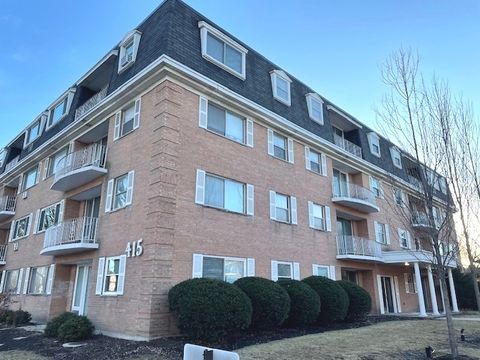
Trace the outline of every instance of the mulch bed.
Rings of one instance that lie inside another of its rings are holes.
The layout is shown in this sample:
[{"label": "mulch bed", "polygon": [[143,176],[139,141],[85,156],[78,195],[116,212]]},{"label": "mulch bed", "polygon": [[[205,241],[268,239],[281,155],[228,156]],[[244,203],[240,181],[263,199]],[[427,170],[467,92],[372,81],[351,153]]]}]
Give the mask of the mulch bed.
[{"label": "mulch bed", "polygon": [[[131,341],[106,337],[98,334],[91,339],[81,342],[87,345],[76,348],[64,348],[59,341],[45,337],[40,333],[27,331],[21,328],[0,329],[0,352],[12,350],[30,351],[40,355],[58,360],[72,360],[95,359],[105,360],[116,359],[132,359],[142,356],[150,355],[158,359],[173,360],[182,359],[184,343],[192,342],[186,337],[163,338],[146,342]],[[327,331],[348,329],[368,326],[382,321],[407,320],[411,318],[384,316],[375,316],[362,323],[340,323],[327,326],[319,326],[302,329],[278,329],[273,331],[247,332],[229,335],[220,343],[205,343],[193,342],[197,344],[228,350],[234,350],[242,347],[288,338],[311,334],[321,333]],[[27,337],[20,340],[13,340],[20,337]]]}]

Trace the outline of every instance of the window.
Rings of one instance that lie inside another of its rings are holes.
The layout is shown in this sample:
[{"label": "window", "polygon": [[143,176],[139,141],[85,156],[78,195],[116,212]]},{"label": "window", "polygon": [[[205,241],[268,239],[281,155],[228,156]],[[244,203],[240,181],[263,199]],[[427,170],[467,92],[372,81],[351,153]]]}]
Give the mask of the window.
[{"label": "window", "polygon": [[374,223],[376,237],[376,241],[382,244],[388,244],[390,243],[389,238],[389,229],[388,225],[383,223],[377,222]]},{"label": "window", "polygon": [[16,220],[12,223],[11,227],[10,236],[11,241],[23,238],[29,235],[30,231],[31,221],[32,216],[31,214],[29,215],[24,217]]},{"label": "window", "polygon": [[274,130],[268,129],[268,154],[277,158],[283,160],[293,163],[294,161],[293,140],[273,131]]},{"label": "window", "polygon": [[114,296],[123,295],[124,291],[124,287],[126,270],[126,255],[120,255],[122,256],[108,257],[103,257],[99,258],[98,265],[97,282],[95,291],[96,295],[112,295]]},{"label": "window", "polygon": [[287,75],[286,73],[280,70],[274,70],[270,72],[271,76],[272,89],[273,93],[273,97],[284,104],[290,106],[291,102],[290,85],[292,81]]},{"label": "window", "polygon": [[41,209],[37,215],[37,227],[36,232],[42,232],[48,229],[49,227],[57,225],[62,220],[63,214],[63,201],[45,208]]},{"label": "window", "polygon": [[206,175],[205,196],[205,205],[219,208],[238,213],[244,213],[245,203],[244,199],[245,191],[245,185],[241,183],[231,180],[208,174]]},{"label": "window", "polygon": [[405,205],[404,200],[404,198],[403,191],[399,189],[395,188],[393,190],[394,200],[397,205],[402,207]]},{"label": "window", "polygon": [[394,166],[400,169],[402,169],[401,153],[400,153],[399,149],[395,148],[396,147],[391,147],[390,150],[391,155]]},{"label": "window", "polygon": [[313,150],[306,146],[305,148],[306,168],[308,170],[310,170],[318,174],[322,175],[327,176],[326,162],[326,158],[325,155],[319,153]]},{"label": "window", "polygon": [[300,280],[300,272],[299,263],[293,262],[278,261],[272,260],[271,263],[271,270],[272,280],[276,281],[280,279],[291,279]]},{"label": "window", "polygon": [[42,130],[43,120],[43,116],[42,116],[36,120],[27,130],[25,136],[25,141],[24,146],[26,146],[31,143],[40,136]]},{"label": "window", "polygon": [[119,73],[134,63],[136,59],[137,54],[141,36],[141,32],[134,30],[126,35],[120,43],[120,49],[118,71]]},{"label": "window", "polygon": [[410,273],[404,273],[405,285],[406,293],[409,294],[416,294],[417,292],[417,290],[415,278],[414,274]]},{"label": "window", "polygon": [[278,268],[278,279],[291,279],[293,278],[292,265],[291,263],[279,263],[277,264]]},{"label": "window", "polygon": [[324,231],[330,231],[329,227],[332,226],[328,223],[330,222],[329,216],[330,218],[330,208],[325,206],[314,203],[310,201],[308,202],[309,220],[309,224],[311,228]]},{"label": "window", "polygon": [[270,190],[270,218],[277,221],[286,223],[297,224],[297,201],[295,197],[291,196],[284,195]]},{"label": "window", "polygon": [[46,294],[47,281],[49,274],[48,275],[50,266],[44,266],[42,267],[32,268],[30,271],[30,277],[28,291],[29,294]]},{"label": "window", "polygon": [[376,178],[374,177],[370,177],[370,188],[371,190],[377,198],[381,198],[383,197],[383,193],[380,181]]},{"label": "window", "polygon": [[227,282],[232,283],[240,278],[245,276],[246,272],[246,263],[245,259],[227,258],[219,257],[203,256],[203,270],[202,277],[207,278],[226,281]]},{"label": "window", "polygon": [[203,21],[200,21],[198,25],[200,29],[201,39],[201,44],[202,56],[206,59],[234,75],[244,80],[246,76],[246,56],[248,50],[219,31]]},{"label": "window", "polygon": [[48,167],[46,175],[46,177],[49,177],[53,175],[58,171],[62,169],[66,166],[67,157],[68,153],[68,146],[67,146],[49,158],[48,163]]},{"label": "window", "polygon": [[314,93],[310,93],[306,95],[307,105],[310,118],[314,121],[317,122],[322,125],[324,124],[323,115],[323,101],[321,97]]},{"label": "window", "polygon": [[140,119],[141,98],[139,98],[134,101],[116,113],[115,117],[114,134],[114,141],[132,132],[139,127]]},{"label": "window", "polygon": [[8,293],[12,292],[16,292],[19,284],[19,274],[20,272],[17,268],[16,270],[12,270],[6,271],[5,285],[4,286],[3,292]]},{"label": "window", "polygon": [[241,143],[245,143],[245,119],[229,111],[220,108],[210,103],[208,105],[208,116],[207,129],[233,140]]},{"label": "window", "polygon": [[129,173],[125,174],[114,179],[109,180],[107,187],[107,193],[105,209],[106,212],[114,211],[125,207],[131,205],[133,196],[134,175],[134,171],[130,171]]},{"label": "window", "polygon": [[24,173],[23,178],[22,191],[24,191],[32,187],[37,184],[38,178],[38,165]]},{"label": "window", "polygon": [[48,129],[60,121],[69,111],[72,100],[75,93],[75,89],[70,89],[65,94],[60,97],[58,101],[53,104],[49,109],[47,124],[46,128]]},{"label": "window", "polygon": [[401,247],[409,249],[410,247],[410,235],[408,231],[399,228],[398,231],[399,242]]},{"label": "window", "polygon": [[120,258],[108,258],[106,265],[105,276],[104,293],[116,293],[118,288],[118,280],[120,264]]},{"label": "window", "polygon": [[376,133],[372,132],[371,132],[367,134],[370,150],[371,153],[376,156],[379,157],[381,156],[380,149],[379,137]]}]

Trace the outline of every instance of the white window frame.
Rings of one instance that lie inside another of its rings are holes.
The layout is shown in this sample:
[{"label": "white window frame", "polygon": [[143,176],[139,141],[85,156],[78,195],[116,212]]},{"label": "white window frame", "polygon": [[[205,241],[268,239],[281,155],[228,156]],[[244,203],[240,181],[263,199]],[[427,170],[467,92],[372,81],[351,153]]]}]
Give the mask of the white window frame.
[{"label": "white window frame", "polygon": [[225,260],[240,261],[244,261],[244,277],[251,276],[255,276],[255,259],[253,258],[234,257],[228,256],[222,256],[206,254],[202,254],[195,253],[193,254],[192,271],[192,278],[203,278],[203,258],[205,257],[216,258],[220,258]]},{"label": "white window frame", "polygon": [[[277,279],[294,279],[293,263],[292,262],[278,261],[276,262],[277,268]],[[279,265],[288,265],[290,268],[290,277],[282,277],[278,276],[278,269]]]},{"label": "white window frame", "polygon": [[[197,26],[200,28],[201,46],[202,57],[218,66],[235,76],[243,80],[247,79],[246,78],[246,55],[249,51],[247,49],[218,30],[204,21],[200,21]],[[207,53],[207,47],[208,35],[209,33],[219,40],[223,42],[224,46],[229,46],[235,50],[241,53],[242,61],[241,72],[236,71],[235,69],[231,68],[222,62],[216,59]]]},{"label": "white window frame", "polygon": [[[133,170],[127,173],[122,174],[114,178],[109,180],[107,184],[107,193],[105,207],[105,212],[114,212],[126,208],[131,205],[133,201],[134,183],[134,172]],[[115,202],[115,196],[116,198],[115,190],[117,186],[117,182],[119,178],[124,177],[125,175],[127,178],[127,182],[126,199],[125,203],[122,207],[114,208]]]},{"label": "white window frame", "polygon": [[[308,201],[309,224],[309,227],[316,230],[323,231],[331,231],[331,225],[330,212],[330,208],[327,206],[323,205],[310,201]],[[316,217],[314,217],[314,207],[318,205],[321,209],[322,215],[322,227],[315,226],[315,219],[319,219]]]},{"label": "white window frame", "polygon": [[[142,33],[137,30],[133,30],[126,35],[119,44],[118,70],[118,73],[120,73],[132,65],[136,60],[139,45]],[[129,59],[126,58],[126,48],[133,42],[133,50],[132,57]],[[125,61],[122,60],[125,59]]]},{"label": "white window frame", "polygon": [[[33,187],[38,184],[39,180],[39,165],[37,164],[36,166],[31,168],[25,172],[23,174],[22,179],[21,190],[22,192],[27,190]],[[31,173],[31,172],[35,171],[36,173],[34,184],[28,187],[26,187],[27,185],[27,178],[28,178],[27,174]]]},{"label": "white window frame", "polygon": [[[325,154],[318,151],[314,150],[307,146],[305,146],[305,159],[306,169],[318,175],[327,176],[328,176],[327,169],[327,161],[326,156]],[[313,153],[318,156],[318,157],[319,163],[318,161],[319,172],[316,171],[312,169],[311,163],[310,156]]]},{"label": "white window frame", "polygon": [[324,276],[322,275],[318,275],[318,270],[319,268],[326,269],[327,271],[327,275],[326,277],[332,280],[336,280],[335,266],[334,265],[328,266],[329,265],[312,264],[312,275],[317,276]]},{"label": "white window frame", "polygon": [[[1,277],[0,284],[0,293],[11,293],[9,294],[19,293],[19,286],[21,286],[21,277],[23,274],[23,269],[14,269],[4,270]],[[10,290],[11,291],[7,291],[7,285],[9,278],[10,274],[14,272],[18,273],[17,274],[17,280],[15,288]]]},{"label": "white window frame", "polygon": [[[207,204],[206,201],[203,205],[206,207],[209,207],[221,210],[228,212],[240,214],[246,214],[247,210],[246,202],[247,198],[246,190],[247,184],[244,183],[239,181],[227,178],[210,173],[206,173],[205,176],[205,181],[207,181],[207,177],[217,178],[218,179],[222,181],[223,181],[223,185],[224,193],[223,195],[224,203],[222,207],[216,206],[212,204]],[[226,189],[226,185],[225,187],[226,182],[229,182],[239,184],[242,186],[243,196],[243,210],[242,212],[238,212],[233,210],[228,209],[225,207],[226,195],[225,191]],[[206,185],[205,188],[205,198],[207,197],[206,190]]]},{"label": "white window frame", "polygon": [[[247,258],[230,257],[226,256],[203,255],[202,255],[202,279],[203,277],[203,270],[204,262],[205,258],[213,258],[226,260],[233,261],[242,262],[243,264],[243,275],[240,277],[246,277],[247,275]],[[225,277],[225,268],[224,266],[223,273],[224,279]],[[224,265],[225,267],[225,262]]]},{"label": "white window frame", "polygon": [[[106,257],[102,258],[104,261],[102,273],[97,275],[97,282],[98,282],[101,274],[101,293],[99,294],[97,288],[96,295],[109,296],[119,296],[124,294],[125,281],[126,277],[126,255],[121,255],[117,256]],[[108,264],[110,260],[119,260],[119,272],[117,275],[117,288],[115,292],[105,291],[106,280],[107,274]],[[124,265],[123,279],[121,278],[122,274],[122,261]],[[119,292],[119,286],[121,283],[121,289]]]},{"label": "white window frame", "polygon": [[[280,279],[289,279],[300,280],[300,265],[298,262],[284,261],[271,260],[271,278],[274,282]],[[289,265],[290,269],[290,277],[283,277],[279,278],[278,275],[278,266],[280,265]]]},{"label": "white window frame", "polygon": [[61,153],[65,152],[65,155],[61,157],[65,159],[65,166],[66,164],[67,158],[70,152],[70,145],[67,145],[44,160],[47,163],[44,163],[44,169],[43,180],[44,180],[54,175],[55,175],[55,160]]},{"label": "white window frame", "polygon": [[[375,240],[379,243],[383,245],[389,245],[390,243],[390,238],[389,225],[385,223],[375,221],[374,224],[375,236]],[[382,240],[381,238],[380,240],[380,234],[379,230],[381,226],[383,229],[382,234],[384,235]]]},{"label": "white window frame", "polygon": [[[370,151],[374,156],[381,157],[380,141],[380,137],[374,132],[369,132],[367,135],[368,140],[369,144]],[[378,152],[375,151],[374,145],[376,145],[378,148]]]},{"label": "white window frame", "polygon": [[[46,122],[46,131],[58,123],[67,116],[70,111],[72,101],[75,93],[75,89],[70,89],[60,97],[50,106],[48,110],[48,114]],[[60,104],[64,102],[65,100],[66,102],[65,111],[60,118],[58,118],[54,123],[52,116],[54,113],[55,108]]]},{"label": "white window frame", "polygon": [[[404,191],[398,188],[393,187],[395,188],[392,189],[393,195],[393,199],[396,205],[401,207],[405,207],[407,205],[405,199]],[[397,201],[400,200],[400,203]],[[399,195],[399,199],[398,197]]]},{"label": "white window frame", "polygon": [[[398,232],[399,243],[401,248],[406,249],[411,249],[411,245],[410,234],[407,230],[399,228],[398,228],[397,232]],[[405,240],[405,245],[403,244],[403,240]]]},{"label": "white window frame", "polygon": [[[44,126],[47,118],[48,117],[44,114],[43,114],[37,118],[33,123],[29,125],[25,132],[24,147],[26,147],[32,143],[42,135]],[[33,138],[30,138],[31,132],[33,128],[37,126],[37,124],[39,128],[37,136]]]},{"label": "white window frame", "polygon": [[[378,198],[383,198],[383,189],[382,185],[381,180],[373,176],[370,176],[370,189],[377,199]],[[375,185],[376,183],[376,187]]]},{"label": "white window frame", "polygon": [[[44,295],[48,294],[48,288],[47,290],[49,279],[52,275],[53,274],[50,274],[51,269],[51,265],[46,265],[44,266],[39,266],[35,267],[27,268],[25,275],[24,283],[25,283],[23,291],[25,294],[34,295]],[[37,274],[37,269],[39,269],[40,268],[45,268],[47,269],[46,276],[44,280],[43,288],[43,292],[33,292],[31,291],[32,283],[34,280],[34,273]]]},{"label": "white window frame", "polygon": [[[293,139],[278,132],[274,131],[271,129],[267,129],[267,137],[268,145],[267,150],[269,155],[277,159],[288,162],[294,164],[294,143]],[[275,147],[274,142],[275,136],[281,137],[285,139],[285,158],[279,157],[275,155]]]},{"label": "white window frame", "polygon": [[[272,70],[270,73],[271,77],[272,91],[274,99],[288,106],[291,106],[291,85],[292,81],[288,76],[286,73],[281,70]],[[287,83],[287,95],[288,99],[285,99],[278,95],[277,89],[277,82],[278,78],[282,79],[283,80]]]},{"label": "white window frame", "polygon": [[[394,166],[400,169],[402,169],[402,166],[401,153],[399,149],[395,147],[390,147],[390,151],[392,160]],[[396,160],[398,160],[399,164],[396,163]]]},{"label": "white window frame", "polygon": [[[141,108],[141,97],[139,97],[133,100],[116,112],[114,120],[114,131],[113,140],[115,141],[124,137],[132,133],[139,128],[140,124]],[[126,111],[133,108],[133,118],[128,121],[132,121],[132,129],[128,131],[124,132],[123,128],[125,124],[125,119]]]},{"label": "white window frame", "polygon": [[416,279],[414,274],[410,272],[411,273],[404,273],[405,289],[406,293],[409,294],[417,294],[417,288]]},{"label": "white window frame", "polygon": [[[270,207],[270,219],[281,223],[288,224],[297,225],[298,220],[297,217],[297,200],[295,196],[287,195],[282,193],[278,193],[272,190],[269,191]],[[287,221],[279,220],[277,217],[277,209],[276,202],[277,196],[283,196],[287,198],[287,213],[288,217]]]},{"label": "white window frame", "polygon": [[[306,93],[306,98],[309,115],[310,118],[321,125],[324,125],[324,113],[323,108],[324,102],[323,100],[318,94],[314,93],[308,93],[307,95]],[[315,116],[313,109],[314,105],[314,103],[317,103],[320,107],[320,116]]]},{"label": "white window frame", "polygon": [[[30,231],[32,224],[33,213],[28,215],[24,216],[13,221],[12,222],[10,232],[10,237],[9,241],[12,242],[22,239],[26,238],[30,235]],[[15,237],[16,229],[16,224],[25,219],[28,219],[26,233],[25,235],[17,237]]]},{"label": "white window frame", "polygon": [[55,207],[55,211],[58,211],[58,217],[56,213],[55,215],[57,218],[57,222],[50,227],[52,227],[56,226],[62,222],[63,220],[64,205],[65,201],[63,200],[45,207],[38,210],[36,216],[34,229],[34,233],[42,233],[44,232],[49,228],[40,230],[41,225],[42,211],[44,214],[48,210]]}]

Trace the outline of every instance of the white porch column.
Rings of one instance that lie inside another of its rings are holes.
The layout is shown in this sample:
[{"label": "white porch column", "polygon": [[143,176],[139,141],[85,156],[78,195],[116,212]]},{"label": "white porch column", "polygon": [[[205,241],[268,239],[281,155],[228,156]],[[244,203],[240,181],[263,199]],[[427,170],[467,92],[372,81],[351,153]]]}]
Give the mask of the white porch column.
[{"label": "white porch column", "polygon": [[445,314],[445,301],[443,289],[442,284],[440,279],[438,279],[440,284],[440,292],[442,301],[443,309],[442,313]]},{"label": "white porch column", "polygon": [[437,301],[435,287],[432,272],[431,266],[429,265],[428,264],[427,269],[429,286],[429,290],[431,298],[432,307],[433,315],[439,315],[438,306]]},{"label": "white porch column", "polygon": [[452,301],[452,308],[453,312],[459,312],[457,300],[456,296],[456,292],[455,290],[453,277],[451,268],[448,268],[448,274],[450,289]]},{"label": "white porch column", "polygon": [[414,262],[415,279],[416,281],[417,291],[419,306],[419,310],[420,314],[418,314],[422,317],[426,317],[427,316],[426,311],[424,299],[423,286],[422,287],[421,275],[419,266],[418,262]]}]

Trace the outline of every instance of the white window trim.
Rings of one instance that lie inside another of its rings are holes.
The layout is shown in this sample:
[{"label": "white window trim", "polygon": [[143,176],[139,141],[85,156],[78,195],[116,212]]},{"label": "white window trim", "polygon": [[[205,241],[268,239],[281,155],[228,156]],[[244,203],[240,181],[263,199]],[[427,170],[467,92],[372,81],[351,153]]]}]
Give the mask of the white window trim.
[{"label": "white window trim", "polygon": [[[281,70],[272,70],[270,73],[271,78],[272,90],[274,99],[288,106],[291,106],[291,85],[292,81],[288,76],[286,73]],[[286,100],[277,95],[277,77],[279,77],[286,81],[288,86],[287,88],[288,92],[288,100]]]},{"label": "white window trim", "polygon": [[[400,169],[402,169],[402,166],[401,153],[399,149],[395,147],[390,147],[390,151],[392,160],[394,166]],[[395,161],[395,158],[397,158],[397,155],[400,161],[400,165],[397,165]]]},{"label": "white window trim", "polygon": [[[132,65],[136,60],[139,45],[142,33],[137,30],[133,30],[124,37],[119,44],[118,68],[118,73],[120,73]],[[126,45],[133,41],[133,50],[132,59],[127,61],[122,65],[122,59],[125,57]]]},{"label": "white window trim", "polygon": [[[385,245],[390,245],[390,228],[388,224],[386,223],[385,223],[374,221],[375,241],[380,244]],[[383,225],[385,230],[385,241],[380,241],[379,236],[378,227],[380,226]]]},{"label": "white window trim", "polygon": [[[204,21],[200,21],[197,26],[200,28],[201,46],[202,57],[220,67],[235,76],[243,80],[247,79],[246,78],[246,55],[248,52],[248,50],[215,28]],[[207,52],[207,43],[208,33],[210,33],[236,50],[241,53],[242,57],[242,72],[240,73],[224,64],[216,59],[210,56]]]},{"label": "white window trim", "polygon": [[322,275],[318,275],[318,273],[317,269],[319,268],[326,269],[327,271],[327,278],[331,278],[330,271],[330,266],[326,265],[313,264],[312,267],[312,275],[316,276],[320,276]]},{"label": "white window trim", "polygon": [[[331,212],[330,207],[315,202],[309,201],[308,202],[309,226],[309,227],[315,230],[326,232],[332,231],[331,230],[331,218],[330,220]],[[315,226],[313,212],[313,207],[315,206],[319,206],[322,208],[323,222],[323,228],[319,228]]]},{"label": "white window trim", "polygon": [[289,265],[290,267],[291,274],[290,278],[286,278],[282,277],[281,279],[287,279],[300,280],[300,266],[298,262],[284,261],[271,260],[271,278],[274,282],[279,280],[278,273],[278,265]]},{"label": "white window trim", "polygon": [[[203,278],[203,262],[204,258],[214,258],[226,260],[243,262],[244,266],[243,267],[243,273],[242,277],[247,277],[249,272],[248,266],[249,258],[234,257],[226,256],[211,255],[205,254],[193,254],[201,257],[201,274],[196,271],[194,262],[193,264],[192,262],[192,278]],[[251,275],[249,276],[253,276],[255,275]]]},{"label": "white window trim", "polygon": [[[77,90],[73,88],[68,90],[51,105],[48,109],[48,113],[46,121],[45,131],[47,131],[61,121],[69,114],[74,95],[76,91]],[[65,113],[55,122],[51,124],[49,124],[52,113],[56,106],[65,100],[66,97],[67,99],[67,103]]]},{"label": "white window trim", "polygon": [[[397,229],[399,244],[402,249],[411,249],[411,236],[408,230],[402,229],[403,228],[399,228]],[[405,235],[406,245],[405,247],[402,243],[402,236],[403,232]]]},{"label": "white window trim", "polygon": [[63,217],[65,200],[62,200],[58,202],[45,207],[37,210],[36,216],[35,219],[35,224],[33,233],[36,234],[44,233],[47,229],[41,230],[39,230],[40,225],[40,220],[42,211],[45,211],[50,208],[59,206],[59,209],[58,220],[57,224],[52,226],[56,226],[62,222],[63,222]]},{"label": "white window trim", "polygon": [[[405,289],[406,294],[417,294],[418,290],[417,289],[416,279],[413,273],[404,273]],[[410,276],[411,276],[414,292],[410,292],[409,289],[409,282],[408,280]]]},{"label": "white window trim", "polygon": [[[28,190],[32,188],[38,184],[40,175],[40,167],[38,163],[36,166],[36,167],[33,167],[26,171],[22,174],[21,181],[22,181],[19,187],[21,193]],[[26,174],[28,173],[32,170],[34,170],[34,168],[36,168],[36,176],[35,183],[32,185],[28,187],[26,187],[25,188],[27,179]]]},{"label": "white window trim", "polygon": [[[28,237],[30,234],[31,226],[32,228],[33,213],[30,214],[14,220],[12,222],[10,231],[9,242],[14,242]],[[14,236],[15,228],[15,224],[20,221],[25,219],[29,217],[26,234],[23,236],[15,238],[12,236]]]},{"label": "white window trim", "polygon": [[[297,202],[297,198],[293,196],[282,193],[278,193],[272,190],[269,191],[270,211],[270,219],[280,223],[292,225],[298,225],[297,211],[298,213]],[[289,218],[288,221],[278,220],[276,216],[276,208],[277,210],[276,201],[276,196],[279,195],[287,197],[287,202],[288,210],[287,208]]]},{"label": "white window trim", "polygon": [[[125,285],[126,271],[126,255],[122,255],[118,256],[104,257],[104,261],[102,275],[101,286],[102,284],[101,294],[97,294],[97,295],[106,296],[120,296],[124,294],[124,290],[123,291],[119,292],[118,290],[120,283],[120,281],[118,282],[117,287],[117,291],[113,292],[111,292],[105,291],[105,282],[107,275],[107,269],[109,261],[110,260],[119,260],[119,273],[117,281],[119,280],[121,272],[121,266],[122,260],[125,264],[125,267],[123,275],[123,285],[122,283],[123,288],[123,290]],[[97,277],[97,282],[98,280],[98,275]]]},{"label": "white window trim", "polygon": [[[323,153],[311,148],[307,146],[305,146],[305,159],[306,169],[317,175],[326,176],[328,176],[327,161],[326,155]],[[317,172],[311,169],[310,154],[312,152],[316,153],[319,157],[319,162],[320,160],[319,166],[320,172]]]},{"label": "white window trim", "polygon": [[[384,199],[384,195],[383,186],[381,181],[379,178],[372,176],[370,176],[369,179],[370,185],[370,189],[376,198]],[[374,185],[373,187],[374,182],[376,182],[378,186],[378,196],[374,190]]]},{"label": "white window trim", "polygon": [[[24,148],[31,144],[43,134],[43,132],[46,122],[48,118],[46,114],[43,114],[38,117],[29,125],[25,131],[24,146]],[[38,135],[34,139],[30,139],[30,141],[28,141],[29,135],[31,130],[38,122],[39,124],[39,131]]]},{"label": "white window trim", "polygon": [[[267,138],[268,144],[267,148],[268,154],[276,159],[287,162],[293,164],[294,162],[294,143],[293,139],[287,136],[268,128],[267,131]],[[286,159],[275,156],[274,147],[274,138],[275,134],[285,138],[286,142]]]},{"label": "white window trim", "polygon": [[[136,171],[133,170],[126,173],[118,176],[114,178],[109,180],[107,184],[107,193],[105,207],[105,212],[112,213],[126,208],[132,205],[133,201],[133,196],[135,183],[134,176]],[[127,175],[127,188],[126,201],[124,206],[116,208],[114,207],[116,180],[121,177]]]},{"label": "white window trim", "polygon": [[[51,275],[50,273],[52,270],[50,265],[42,265],[44,266],[27,267],[26,270],[24,277],[24,286],[23,293],[28,295],[37,296],[44,296],[48,294],[47,289],[48,282]],[[42,293],[34,293],[30,292],[31,285],[33,278],[33,271],[34,269],[43,268],[43,267],[47,268],[47,275],[45,279],[44,290]]]},{"label": "white window trim", "polygon": [[[306,98],[309,115],[310,118],[321,125],[324,125],[324,113],[323,108],[324,102],[322,98],[317,94],[315,93],[308,93],[307,95],[306,93]],[[313,102],[316,101],[320,103],[321,111],[321,113],[320,118],[316,118],[313,114]]]},{"label": "white window trim", "polygon": [[[124,106],[119,110],[115,113],[114,122],[114,128],[113,141],[116,141],[125,137],[132,133],[139,128],[140,124],[141,110],[141,97],[138,97]],[[133,107],[134,111],[133,123],[132,130],[124,133],[122,132],[122,128],[124,124],[124,115],[125,111]]]},{"label": "white window trim", "polygon": [[[367,135],[368,140],[369,144],[370,151],[374,156],[381,157],[380,141],[380,137],[374,132],[369,132]],[[378,153],[375,152],[373,146],[373,145],[375,141],[377,146],[378,144]]]}]

